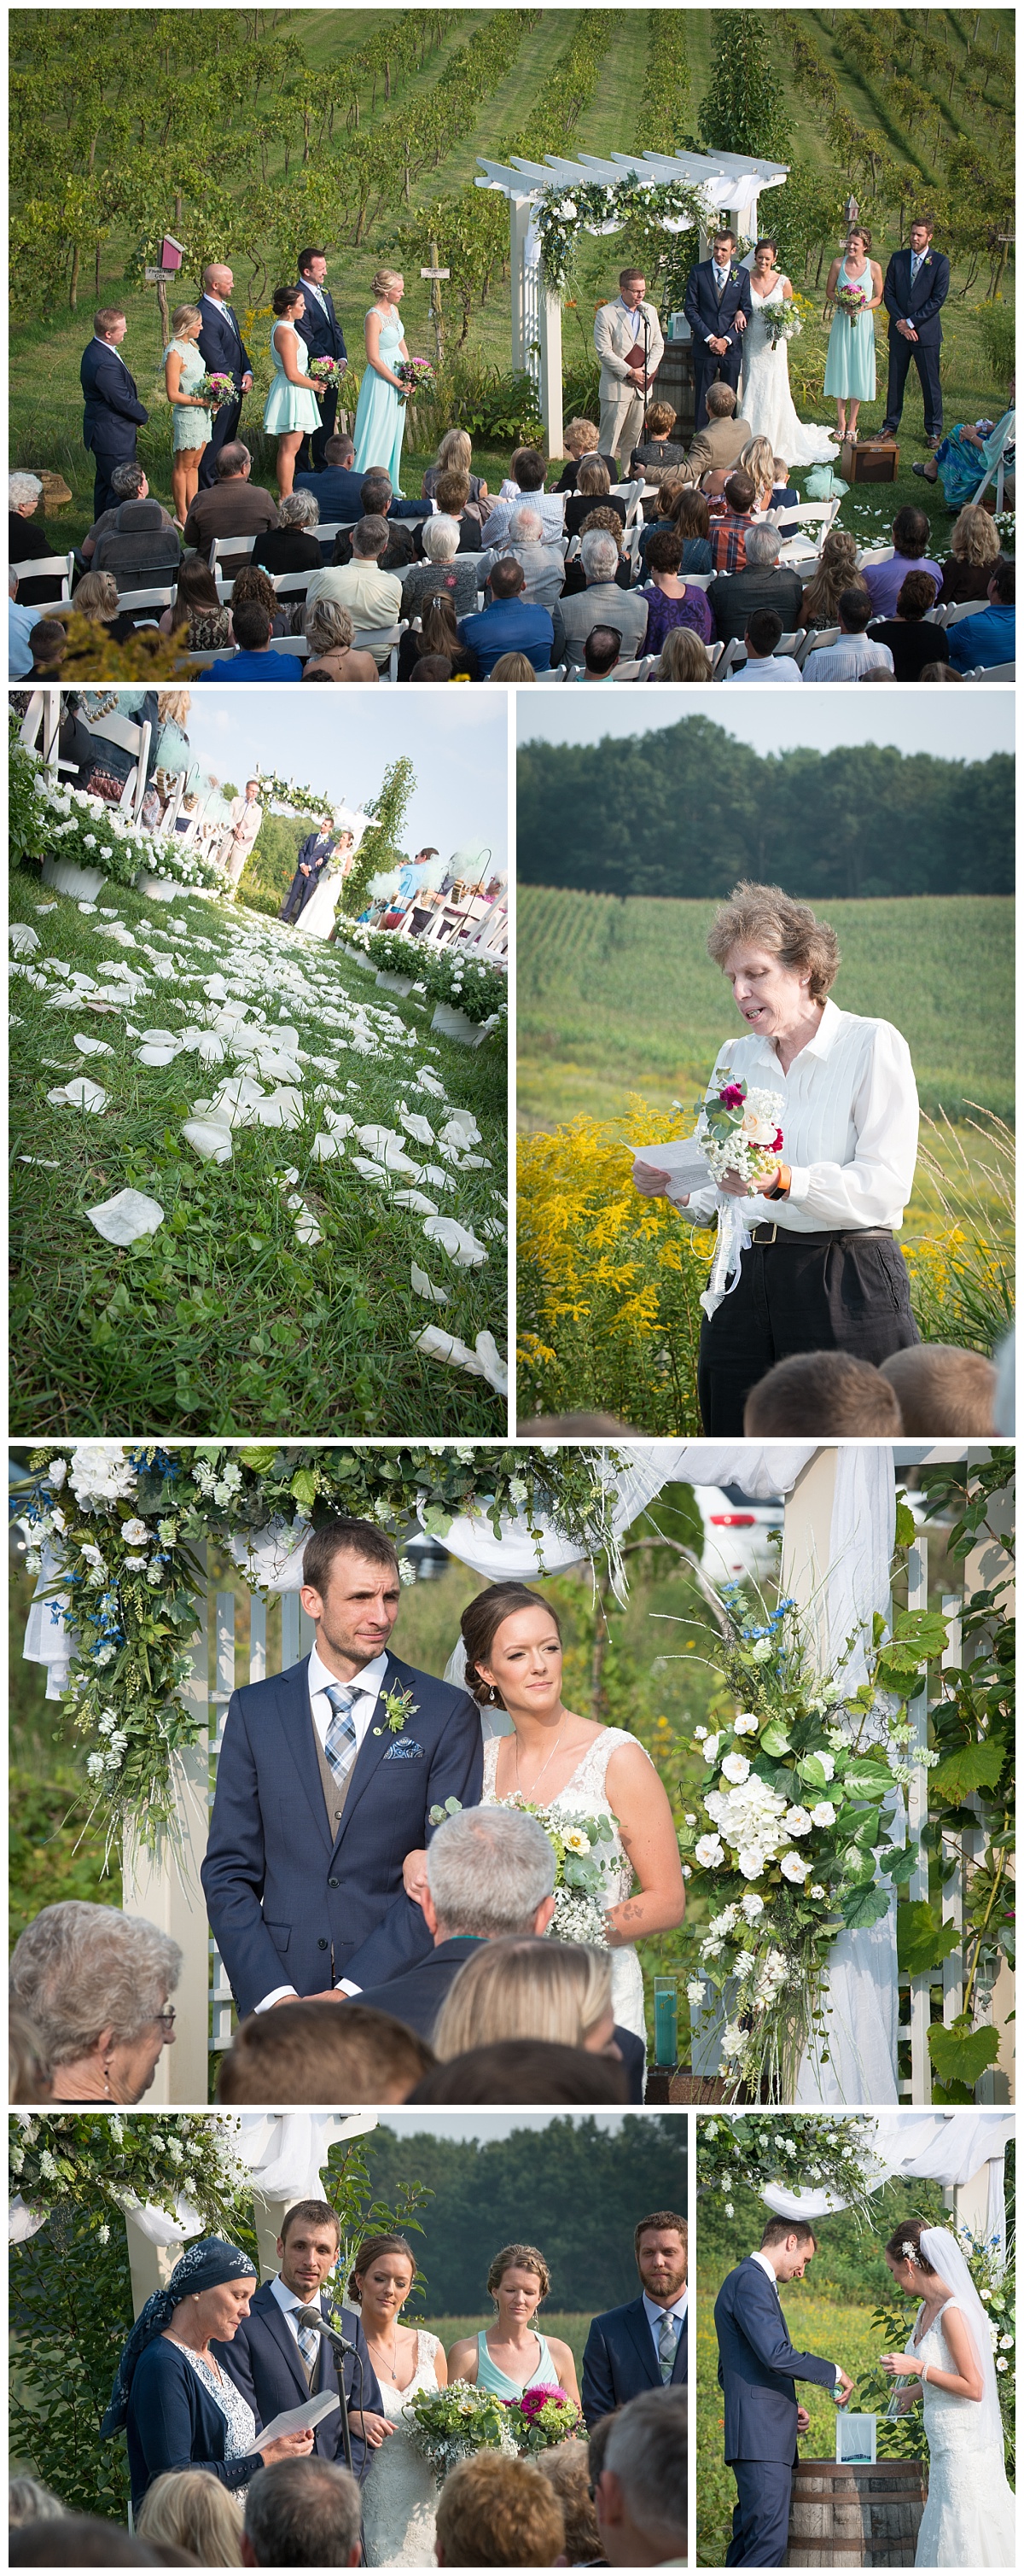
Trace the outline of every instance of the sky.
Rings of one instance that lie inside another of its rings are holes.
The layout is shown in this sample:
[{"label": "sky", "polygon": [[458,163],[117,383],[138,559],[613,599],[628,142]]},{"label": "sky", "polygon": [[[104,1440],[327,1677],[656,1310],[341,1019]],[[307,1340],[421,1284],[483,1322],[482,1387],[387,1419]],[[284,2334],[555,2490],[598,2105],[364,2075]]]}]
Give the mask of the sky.
[{"label": "sky", "polygon": [[624,738],[677,723],[684,714],[704,715],[760,754],[804,746],[824,752],[851,739],[949,758],[977,760],[1013,748],[1015,691],[969,686],[964,694],[933,686],[857,690],[854,713],[850,694],[829,687],[807,690],[794,705],[792,690],[730,689],[728,683],[685,693],[673,688],[592,689],[583,686],[518,692],[518,741],[594,744],[604,736]]},{"label": "sky", "polygon": [[[516,2108],[505,2110],[450,2110],[411,2106],[388,2106],[380,2115],[381,2122],[401,2136],[424,2132],[461,2142],[475,2138],[484,2143],[507,2137],[517,2128],[544,2130],[556,2118],[566,2117],[565,2112],[538,2112]],[[594,2119],[601,2128],[618,2131],[628,2113],[589,2107],[584,2116]]]},{"label": "sky", "polygon": [[242,788],[247,773],[259,766],[356,807],[379,790],[386,765],[404,752],[413,762],[417,782],[402,829],[402,846],[410,853],[425,845],[436,846],[444,858],[469,845],[486,847],[499,869],[507,867],[507,696],[505,690],[431,689],[413,696],[409,689],[279,690],[241,686],[225,690],[203,685],[193,692],[187,728],[192,749],[203,765]]}]

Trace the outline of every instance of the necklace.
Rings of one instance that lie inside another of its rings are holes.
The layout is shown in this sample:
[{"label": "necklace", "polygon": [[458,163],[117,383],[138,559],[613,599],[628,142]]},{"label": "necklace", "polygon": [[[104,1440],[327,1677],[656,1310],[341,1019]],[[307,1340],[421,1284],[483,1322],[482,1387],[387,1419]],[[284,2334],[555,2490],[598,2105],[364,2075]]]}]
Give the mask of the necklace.
[{"label": "necklace", "polygon": [[[390,2369],[385,2375],[390,2377],[392,2384],[397,2384],[398,2339],[399,2329],[398,2320],[396,2316],[394,2332],[394,2348],[391,2356]],[[367,2337],[368,2344],[371,2339]],[[374,2337],[374,2341],[380,2340]]]},{"label": "necklace", "polygon": [[[530,1789],[535,1792],[537,1786],[554,1757],[563,1739],[567,1722],[567,1713],[559,1729],[551,1751],[530,1785]],[[519,1747],[519,1739],[516,1735],[515,1744],[515,1766],[516,1788],[520,1788]]]}]

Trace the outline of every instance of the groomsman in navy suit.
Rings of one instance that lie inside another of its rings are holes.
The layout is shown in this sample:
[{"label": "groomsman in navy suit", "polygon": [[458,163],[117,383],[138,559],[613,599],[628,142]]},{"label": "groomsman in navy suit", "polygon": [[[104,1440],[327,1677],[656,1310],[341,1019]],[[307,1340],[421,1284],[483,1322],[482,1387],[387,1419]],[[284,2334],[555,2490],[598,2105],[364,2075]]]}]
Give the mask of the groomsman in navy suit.
[{"label": "groomsman in navy suit", "polygon": [[684,297],[684,310],[692,335],[696,433],[706,428],[708,418],[706,396],[711,383],[719,379],[737,391],[742,363],[742,335],[752,315],[749,272],[736,262],[736,237],[729,228],[719,230],[713,237],[711,258],[694,266],[688,279]]},{"label": "groomsman in navy suit", "polygon": [[[254,2293],[247,2317],[243,2318],[232,2341],[212,2344],[217,2360],[252,2408],[259,2425],[269,2425],[277,2414],[303,2405],[311,2397],[339,2392],[338,2358],[330,2343],[299,2321],[300,2308],[317,2307],[327,2322],[334,2324],[354,2349],[343,2357],[344,2399],[357,2418],[350,2426],[353,2472],[361,2480],[382,2438],[386,2422],[380,2390],[357,2313],[344,2307],[333,2318],[321,2289],[338,2262],[340,2235],[338,2217],[327,2201],[302,2200],[288,2209],[276,2248],[279,2270]],[[314,2430],[313,2455],[345,2465],[340,2407],[323,2418]]]},{"label": "groomsman in navy suit", "polygon": [[725,2461],[732,2469],[738,2493],[726,2565],[781,2568],[786,2564],[791,2490],[799,2435],[807,2431],[810,2417],[797,2403],[796,2380],[805,2380],[829,2390],[838,2405],[846,2406],[854,2384],[837,2363],[793,2348],[781,2305],[778,2282],[801,2278],[817,2247],[807,2221],[775,2217],[765,2227],[761,2247],[731,2271],[721,2286],[714,2311],[719,2350],[718,2380],[725,2398]]},{"label": "groomsman in navy suit", "polygon": [[220,448],[237,437],[244,394],[251,389],[253,380],[250,360],[230,300],[233,289],[233,274],[229,266],[214,262],[203,271],[203,290],[198,303],[203,322],[197,345],[208,373],[230,373],[235,383],[237,399],[224,405],[214,414],[211,438],[204,451],[198,476],[199,488],[212,488],[216,480],[215,465]]},{"label": "groomsman in navy suit", "polygon": [[[334,358],[343,368],[347,362],[347,350],[342,328],[337,319],[332,299],[326,287],[327,262],[324,253],[314,248],[306,248],[299,252],[297,265],[305,303],[304,315],[294,324],[298,334],[305,342],[310,358]],[[331,385],[320,401],[320,425],[309,442],[304,436],[296,461],[297,470],[308,471],[311,457],[313,471],[324,471],[326,442],[333,435],[337,406],[337,388]]]},{"label": "groomsman in navy suit", "polygon": [[889,369],[885,419],[879,437],[895,435],[900,423],[909,364],[913,359],[922,388],[925,435],[931,450],[936,450],[941,440],[943,417],[940,366],[942,337],[941,308],[948,296],[950,273],[948,257],[932,250],[932,218],[923,216],[909,225],[909,246],[895,252],[888,263],[882,298],[889,317]]},{"label": "groomsman in navy suit", "polygon": [[83,437],[86,449],[93,453],[95,470],[93,518],[95,522],[115,499],[110,480],[117,465],[135,461],[137,428],[147,423],[149,415],[138,399],[136,385],[119,350],[127,329],[127,319],[119,307],[99,309],[94,318],[94,335],[81,359],[80,378],[84,400]]},{"label": "groomsman in navy suit", "polygon": [[663,2210],[644,2217],[634,2230],[634,2252],[642,2286],[640,2297],[593,2319],[584,2352],[581,2401],[588,2428],[642,2392],[665,2385],[684,2386],[687,2378],[687,2223],[678,2213]]}]

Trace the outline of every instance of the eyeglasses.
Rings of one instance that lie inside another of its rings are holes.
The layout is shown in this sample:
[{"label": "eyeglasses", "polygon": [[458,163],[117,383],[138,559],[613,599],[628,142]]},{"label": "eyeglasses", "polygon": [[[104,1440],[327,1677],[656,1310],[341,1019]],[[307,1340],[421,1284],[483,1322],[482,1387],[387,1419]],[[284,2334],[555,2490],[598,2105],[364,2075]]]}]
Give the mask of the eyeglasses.
[{"label": "eyeglasses", "polygon": [[173,2034],[176,2018],[176,2012],[173,2007],[153,2016],[154,2021],[161,2027],[166,2039]]}]

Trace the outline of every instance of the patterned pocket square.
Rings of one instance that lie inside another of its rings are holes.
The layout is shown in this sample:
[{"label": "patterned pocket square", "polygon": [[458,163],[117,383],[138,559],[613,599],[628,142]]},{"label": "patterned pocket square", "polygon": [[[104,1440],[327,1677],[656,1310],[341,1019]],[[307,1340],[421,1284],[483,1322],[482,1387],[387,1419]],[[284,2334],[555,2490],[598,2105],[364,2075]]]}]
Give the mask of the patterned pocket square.
[{"label": "patterned pocket square", "polygon": [[393,1760],[414,1760],[423,1758],[423,1747],[418,1741],[400,1736],[396,1738],[383,1757],[385,1762]]}]

